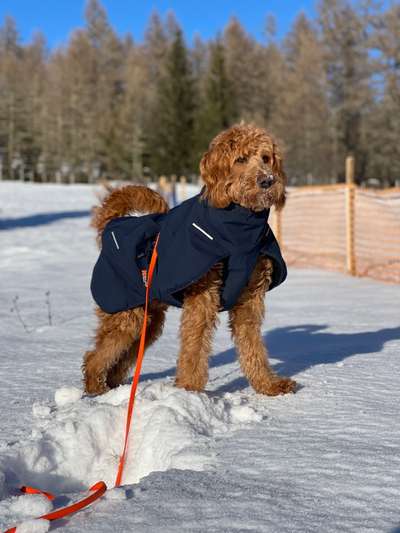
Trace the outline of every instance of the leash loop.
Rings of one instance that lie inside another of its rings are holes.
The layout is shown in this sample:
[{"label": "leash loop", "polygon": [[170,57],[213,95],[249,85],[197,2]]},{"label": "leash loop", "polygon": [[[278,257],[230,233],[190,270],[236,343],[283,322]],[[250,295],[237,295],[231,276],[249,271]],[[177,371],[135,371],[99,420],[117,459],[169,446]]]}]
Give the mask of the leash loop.
[{"label": "leash loop", "polygon": [[[75,503],[60,509],[54,511],[39,517],[36,519],[45,519],[51,521],[59,519],[72,514],[86,507],[98,499],[106,492],[107,488],[106,484],[102,481],[99,481],[88,490],[94,491],[94,493],[79,501]],[[17,531],[17,527],[13,527],[4,532],[6,533],[14,533]],[[32,488],[32,491],[26,491],[29,493],[42,493],[42,491]]]}]

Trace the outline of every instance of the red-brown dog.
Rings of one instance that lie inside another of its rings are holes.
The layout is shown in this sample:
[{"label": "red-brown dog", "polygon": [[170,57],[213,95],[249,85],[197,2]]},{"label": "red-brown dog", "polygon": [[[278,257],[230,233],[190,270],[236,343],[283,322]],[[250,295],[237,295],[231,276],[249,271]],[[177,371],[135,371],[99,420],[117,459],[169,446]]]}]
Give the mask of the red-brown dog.
[{"label": "red-brown dog", "polygon": [[[253,126],[240,124],[232,127],[216,136],[201,160],[200,169],[205,186],[203,196],[212,207],[223,209],[234,203],[253,212],[260,212],[273,206],[281,209],[285,200],[285,176],[282,165],[282,158],[276,143],[264,129]],[[267,257],[260,255],[249,280],[233,307],[229,311],[229,323],[237,350],[242,371],[256,392],[272,396],[295,391],[295,382],[289,378],[278,376],[269,365],[267,351],[262,339],[261,328],[264,315],[264,298],[273,277],[273,262]],[[216,326],[220,304],[223,265],[217,263],[199,280],[184,290],[180,335],[181,345],[177,363],[176,386],[193,391],[202,391],[208,380],[208,359],[211,349],[212,334]],[[134,361],[137,350],[143,319],[143,306],[114,313],[107,313],[98,308],[96,312],[99,320],[94,350],[85,353],[83,366],[85,389],[89,394],[100,394],[122,383]],[[100,207],[95,208],[92,224],[97,230],[99,240],[107,223],[113,218],[144,213],[166,213],[169,207],[160,196],[149,188],[138,186],[127,186],[112,191],[104,200]],[[161,335],[167,305],[153,299],[150,306],[150,315],[148,320],[147,345],[152,343]]]}]

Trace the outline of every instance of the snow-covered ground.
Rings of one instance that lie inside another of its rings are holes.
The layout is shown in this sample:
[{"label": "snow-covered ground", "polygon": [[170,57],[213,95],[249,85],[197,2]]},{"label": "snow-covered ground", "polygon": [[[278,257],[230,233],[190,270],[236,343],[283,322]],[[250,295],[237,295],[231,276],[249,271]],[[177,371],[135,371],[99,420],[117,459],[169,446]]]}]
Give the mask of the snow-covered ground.
[{"label": "snow-covered ground", "polygon": [[[263,329],[273,365],[280,373],[294,377],[301,386],[295,395],[272,398],[256,395],[248,386],[238,368],[224,313],[215,340],[207,391],[201,395],[173,388],[174,365],[178,347],[179,310],[170,309],[163,338],[146,353],[133,426],[123,488],[107,491],[106,496],[86,510],[52,525],[51,529],[69,532],[290,532],[391,532],[400,526],[400,287],[323,271],[290,269],[287,283],[267,296],[268,311]],[[0,390],[0,530],[21,522],[20,532],[48,531],[49,523],[28,520],[80,497],[78,493],[102,478],[112,488],[123,437],[128,384],[99,398],[82,397],[80,366],[83,352],[89,347],[95,322],[89,287],[91,270],[97,255],[92,231],[88,226],[88,211],[97,199],[91,186],[41,185],[0,182],[0,325],[1,345]],[[53,504],[39,496],[16,496],[20,484],[31,484],[58,494]]]}]

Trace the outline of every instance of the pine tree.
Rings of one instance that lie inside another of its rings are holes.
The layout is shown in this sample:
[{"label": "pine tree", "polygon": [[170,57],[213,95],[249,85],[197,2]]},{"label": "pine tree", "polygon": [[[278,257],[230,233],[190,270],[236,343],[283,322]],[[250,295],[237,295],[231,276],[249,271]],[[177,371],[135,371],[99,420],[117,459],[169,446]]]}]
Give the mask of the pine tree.
[{"label": "pine tree", "polygon": [[190,51],[190,55],[193,72],[194,79],[196,84],[200,87],[204,80],[208,65],[208,56],[209,48],[208,43],[203,41],[199,34],[195,34],[194,41],[192,49]]},{"label": "pine tree", "polygon": [[28,173],[32,178],[40,149],[40,117],[42,85],[44,81],[44,38],[38,34],[31,45],[21,46],[15,21],[8,16],[0,30],[0,148],[2,163],[2,171],[9,177],[18,176],[22,178]]},{"label": "pine tree", "polygon": [[38,165],[43,143],[43,93],[47,78],[46,59],[47,55],[45,38],[41,33],[37,33],[34,37],[33,42],[25,47],[24,51],[23,68],[23,74],[26,80],[24,92],[24,110],[25,134],[22,140],[21,152],[28,175],[32,180],[38,170]]},{"label": "pine tree", "polygon": [[282,51],[276,40],[276,25],[275,18],[271,15],[266,18],[266,26],[265,30],[266,38],[266,46],[261,48],[257,54],[260,71],[257,84],[257,92],[258,96],[257,103],[259,110],[257,114],[257,121],[262,125],[266,126],[272,132],[278,132],[277,126],[281,118],[280,100],[285,88],[285,63]]},{"label": "pine tree", "polygon": [[290,182],[295,183],[311,182],[316,179],[320,181],[328,181],[332,176],[332,159],[330,121],[330,116],[327,95],[327,81],[324,69],[323,58],[320,41],[316,32],[305,15],[301,14],[295,21],[293,30],[287,35],[284,44],[286,63],[284,71],[284,82],[279,99],[278,113],[275,120],[277,127],[277,131],[284,139],[286,147],[286,168]]},{"label": "pine tree", "polygon": [[86,28],[86,32],[90,43],[94,48],[101,49],[107,45],[107,41],[112,30],[107,18],[106,12],[98,0],[88,0],[85,12]]},{"label": "pine tree", "polygon": [[149,133],[149,151],[151,159],[151,165],[153,173],[180,174],[186,174],[193,171],[192,159],[193,145],[194,92],[192,75],[187,53],[181,30],[178,29],[168,51],[165,66],[165,72],[159,82],[157,93],[157,101],[152,129]]},{"label": "pine tree", "polygon": [[320,0],[319,7],[319,17],[325,53],[325,66],[328,78],[329,87],[330,105],[334,115],[334,141],[335,150],[334,169],[337,176],[344,179],[343,162],[347,154],[353,154],[356,159],[356,175],[361,176],[365,173],[366,161],[366,153],[363,141],[363,135],[366,110],[372,105],[372,93],[370,85],[370,80],[372,72],[369,51],[369,40],[366,28],[366,22],[364,18],[348,0]]},{"label": "pine tree", "polygon": [[126,59],[124,77],[125,83],[125,87],[121,104],[119,108],[117,120],[121,139],[120,146],[121,152],[120,156],[123,167],[123,172],[125,176],[137,182],[142,182],[144,161],[143,160],[144,140],[145,118],[149,103],[148,94],[148,74],[146,61],[140,47],[135,46],[132,42],[125,52]]},{"label": "pine tree", "polygon": [[238,19],[232,18],[225,29],[223,36],[223,42],[225,47],[225,51],[227,74],[232,84],[233,96],[238,120],[262,122],[264,97],[262,90],[263,86],[262,82],[265,71],[264,67],[263,48],[244,29]]},{"label": "pine tree", "polygon": [[20,53],[21,49],[19,42],[19,36],[15,20],[9,16],[5,16],[3,27],[0,27],[0,52],[4,53],[9,52],[16,53]]},{"label": "pine tree", "polygon": [[[124,61],[122,44],[115,34],[108,22],[106,12],[97,0],[89,0],[86,11],[86,29],[75,31],[65,52],[61,51],[57,57],[58,74],[57,82],[61,84],[64,98],[61,102],[55,94],[53,101],[57,106],[58,117],[56,126],[58,145],[53,152],[58,153],[56,166],[75,176],[81,175],[91,179],[103,174],[122,177],[126,165],[121,157],[122,153],[121,145],[124,141],[118,122],[119,112],[123,97],[124,88],[123,71]],[[64,146],[64,150],[59,154],[59,146]]]},{"label": "pine tree", "polygon": [[197,161],[202,153],[207,147],[212,138],[221,130],[226,128],[233,123],[236,114],[234,105],[232,85],[227,75],[225,57],[225,52],[222,40],[218,39],[210,45],[210,54],[208,62],[208,68],[204,78],[204,88],[196,119],[196,131]]},{"label": "pine tree", "polygon": [[18,86],[18,74],[19,58],[21,54],[21,49],[19,45],[19,38],[14,19],[10,17],[6,17],[3,25],[0,29],[0,137],[0,154],[2,166],[2,175],[11,176],[12,172],[12,164],[18,148],[19,123],[18,116],[18,104],[20,89]]},{"label": "pine tree", "polygon": [[167,50],[167,37],[159,13],[154,10],[150,17],[148,26],[145,32],[145,36],[143,49],[143,53],[146,59],[149,80],[151,87],[158,84],[161,76]]},{"label": "pine tree", "polygon": [[374,49],[377,56],[375,79],[376,95],[375,101],[368,111],[368,122],[366,132],[366,142],[368,154],[367,176],[377,179],[384,185],[388,186],[400,183],[400,70],[400,5],[393,5],[385,13],[376,13],[372,20],[375,31],[371,39],[371,45]]}]

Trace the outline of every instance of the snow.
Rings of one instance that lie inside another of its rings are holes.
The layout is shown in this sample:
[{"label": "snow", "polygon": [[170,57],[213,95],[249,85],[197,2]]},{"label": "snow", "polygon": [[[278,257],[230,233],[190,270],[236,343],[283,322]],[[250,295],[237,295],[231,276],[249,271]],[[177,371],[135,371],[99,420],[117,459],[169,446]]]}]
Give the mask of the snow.
[{"label": "snow", "polygon": [[[0,469],[18,481],[16,486],[25,483],[36,486],[45,480],[47,490],[57,494],[74,491],[84,490],[100,479],[105,481],[108,486],[113,487],[124,435],[125,417],[130,387],[125,385],[98,398],[76,398],[74,402],[57,403],[57,395],[66,389],[56,391],[56,408],[45,415],[42,410],[36,417],[31,434],[24,443],[9,450],[0,460]],[[140,386],[136,404],[137,415],[133,419],[131,445],[129,449],[129,457],[124,474],[124,484],[133,484],[154,471],[164,471],[172,468],[200,470],[213,465],[210,449],[212,440],[225,433],[234,426],[240,427],[249,422],[259,421],[263,418],[250,406],[246,398],[227,399],[228,393],[218,398],[210,397],[206,394],[189,394],[164,382],[147,382]]]},{"label": "snow", "polygon": [[119,454],[122,450],[128,383],[96,399],[82,395],[80,367],[83,353],[91,343],[95,322],[89,288],[90,275],[97,253],[88,216],[98,191],[89,186],[42,185],[0,182],[0,320],[1,348],[0,389],[0,531],[19,523],[18,531],[48,532],[50,522],[30,520],[45,513],[53,506],[43,495],[17,495],[20,484],[33,485],[56,494],[54,509],[78,500],[93,482],[103,479],[111,488],[104,497],[88,509],[57,523],[57,530],[97,532],[122,531],[306,532],[389,532],[400,526],[400,421],[399,417],[400,287],[323,271],[290,269],[287,283],[267,295],[268,310],[263,330],[275,370],[295,378],[299,385],[297,394],[272,398],[255,394],[243,378],[237,363],[223,312],[210,363],[210,381],[204,393],[190,393],[173,387],[180,310],[170,308],[165,331],[160,341],[147,351],[138,392],[122,488],[113,488]]},{"label": "snow", "polygon": [[49,531],[50,525],[50,521],[42,519],[38,519],[36,520],[28,520],[18,525],[17,530],[16,528],[16,533],[45,533]]},{"label": "snow", "polygon": [[57,406],[61,407],[70,403],[73,403],[82,398],[82,390],[75,387],[62,387],[57,389],[55,393],[54,399]]},{"label": "snow", "polygon": [[51,501],[44,496],[39,494],[28,494],[21,496],[12,498],[10,505],[10,510],[14,513],[18,514],[22,516],[38,516],[46,514],[50,512],[53,508]]}]

